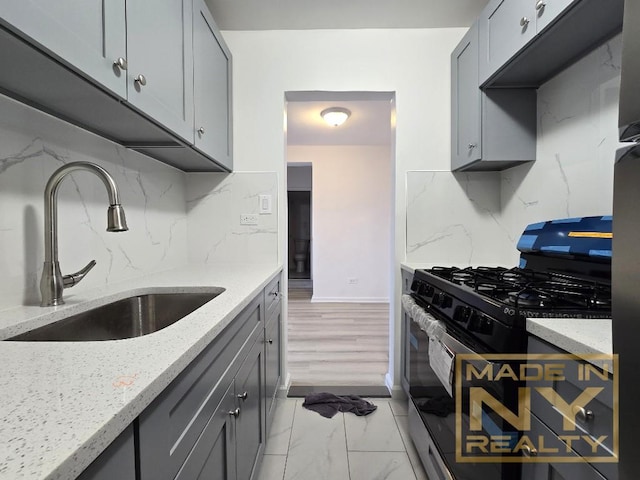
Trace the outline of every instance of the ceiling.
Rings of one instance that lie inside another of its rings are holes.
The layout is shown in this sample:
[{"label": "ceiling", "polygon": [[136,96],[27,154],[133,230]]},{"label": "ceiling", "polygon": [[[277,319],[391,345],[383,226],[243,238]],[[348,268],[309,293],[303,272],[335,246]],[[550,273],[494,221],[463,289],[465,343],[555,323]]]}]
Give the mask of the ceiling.
[{"label": "ceiling", "polygon": [[[390,100],[362,100],[353,99],[335,101],[331,100],[287,101],[287,145],[389,145],[391,141],[391,118],[392,104]],[[351,115],[343,125],[337,127],[331,126],[324,121],[320,114],[324,109],[336,106],[346,108],[351,111]]]},{"label": "ceiling", "polygon": [[286,30],[384,28],[424,28],[469,27],[489,0],[300,0],[205,0],[209,7],[220,30]]},{"label": "ceiling", "polygon": [[[489,0],[252,0],[206,0],[220,30],[295,30],[328,29],[399,28],[428,28],[469,27]],[[387,93],[380,96],[365,92],[289,92],[287,96],[287,139],[289,145],[374,145],[389,144],[391,137],[392,94]],[[345,107],[352,111],[351,117],[341,127],[332,127],[323,122],[319,112],[331,106]]]}]

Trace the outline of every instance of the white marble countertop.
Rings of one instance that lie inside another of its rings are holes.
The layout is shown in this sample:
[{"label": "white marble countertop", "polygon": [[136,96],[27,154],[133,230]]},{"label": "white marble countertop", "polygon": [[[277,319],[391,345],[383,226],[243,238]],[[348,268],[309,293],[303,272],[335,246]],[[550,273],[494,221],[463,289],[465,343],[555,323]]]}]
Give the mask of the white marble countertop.
[{"label": "white marble countertop", "polygon": [[561,349],[578,356],[596,365],[601,366],[601,362],[587,356],[589,354],[613,354],[612,339],[612,319],[578,319],[556,318],[538,318],[534,319],[528,318],[526,330],[531,334]]},{"label": "white marble countertop", "polygon": [[95,342],[0,342],[0,479],[74,479],[98,456],[264,287],[282,269],[280,265],[244,265],[229,264],[187,267],[103,287],[75,297],[72,290],[65,291],[66,305],[52,308],[24,307],[0,312],[0,340],[80,311],[133,294],[144,293],[155,287],[224,287],[226,291],[178,322],[150,335],[123,340]]}]

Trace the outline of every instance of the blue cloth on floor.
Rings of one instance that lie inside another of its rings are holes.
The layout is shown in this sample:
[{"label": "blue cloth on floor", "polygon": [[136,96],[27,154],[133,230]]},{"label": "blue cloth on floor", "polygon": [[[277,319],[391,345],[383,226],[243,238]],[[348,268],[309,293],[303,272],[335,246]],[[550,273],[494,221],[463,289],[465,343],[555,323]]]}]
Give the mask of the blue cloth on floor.
[{"label": "blue cloth on floor", "polygon": [[328,418],[332,418],[337,412],[351,412],[358,416],[368,415],[377,409],[376,405],[355,395],[345,395],[341,396],[325,392],[321,393],[315,393],[307,395],[303,404],[303,407],[316,412],[322,416]]}]

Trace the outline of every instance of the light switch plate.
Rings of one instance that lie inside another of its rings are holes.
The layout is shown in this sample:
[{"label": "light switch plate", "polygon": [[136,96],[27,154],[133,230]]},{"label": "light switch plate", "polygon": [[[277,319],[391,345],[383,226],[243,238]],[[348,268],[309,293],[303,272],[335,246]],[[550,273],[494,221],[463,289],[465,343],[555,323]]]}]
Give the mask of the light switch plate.
[{"label": "light switch plate", "polygon": [[270,195],[259,195],[259,210],[260,214],[271,214],[272,212],[272,196]]}]

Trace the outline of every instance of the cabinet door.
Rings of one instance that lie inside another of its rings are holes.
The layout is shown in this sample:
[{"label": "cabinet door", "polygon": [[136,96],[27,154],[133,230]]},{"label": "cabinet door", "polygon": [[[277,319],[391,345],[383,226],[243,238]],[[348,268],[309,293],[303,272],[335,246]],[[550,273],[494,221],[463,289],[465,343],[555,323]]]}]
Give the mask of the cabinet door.
[{"label": "cabinet door", "polygon": [[210,156],[219,163],[232,170],[232,118],[231,113],[232,103],[231,86],[232,64],[232,57],[203,0],[194,0],[193,20],[194,80],[195,147]]},{"label": "cabinet door", "polygon": [[554,20],[560,16],[560,14],[575,0],[535,0],[536,16],[536,33],[540,33],[545,28]]},{"label": "cabinet door", "polygon": [[125,0],[106,1],[94,0],[75,1],[27,0],[14,1],[8,0],[0,0],[0,23],[20,35],[38,44],[42,48],[64,63],[76,69],[121,97],[126,99],[126,73],[114,65],[114,61],[121,56],[126,59]]},{"label": "cabinet door", "polygon": [[481,93],[478,82],[478,33],[477,22],[473,25],[453,52],[451,57],[452,67],[452,90],[451,94],[452,102],[452,171],[480,159],[481,155]]},{"label": "cabinet door", "polygon": [[193,143],[193,76],[191,0],[126,0],[128,67],[128,100],[135,107],[190,143]]},{"label": "cabinet door", "polygon": [[236,453],[233,415],[235,409],[234,386],[233,381],[226,391],[223,398],[179,472],[174,480],[232,480],[236,478]]},{"label": "cabinet door", "polygon": [[126,428],[98,458],[91,463],[83,473],[79,476],[77,480],[102,480],[125,479],[134,479],[136,470],[135,465],[135,453],[133,424]]},{"label": "cabinet door", "polygon": [[480,84],[484,83],[490,76],[498,70],[527,43],[533,38],[536,32],[535,23],[535,2],[531,0],[491,0],[481,14],[479,21],[480,49]]},{"label": "cabinet door", "polygon": [[264,337],[260,336],[253,346],[250,352],[236,376],[235,382],[237,407],[239,411],[235,420],[236,442],[236,452],[237,480],[249,480],[259,463],[264,446],[264,415],[263,386],[262,382],[264,365],[264,347],[263,343]]},{"label": "cabinet door", "polygon": [[[281,324],[281,310],[279,306],[278,309],[272,313],[270,320],[266,323],[265,340],[265,386],[266,408],[266,415],[270,416],[281,377],[281,372],[280,368],[281,362],[280,346]],[[270,424],[267,420],[267,426]]]}]

